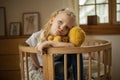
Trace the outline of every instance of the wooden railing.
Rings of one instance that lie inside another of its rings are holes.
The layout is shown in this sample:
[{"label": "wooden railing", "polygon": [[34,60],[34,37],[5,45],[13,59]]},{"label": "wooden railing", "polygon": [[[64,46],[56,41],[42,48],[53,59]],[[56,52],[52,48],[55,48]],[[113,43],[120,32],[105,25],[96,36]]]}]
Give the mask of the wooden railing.
[{"label": "wooden railing", "polygon": [[[111,47],[112,49],[111,44],[109,41],[103,40],[85,40],[85,41],[81,47],[74,47],[54,48],[55,47],[50,48],[47,50],[47,54],[45,54],[41,57],[43,57],[43,70],[44,80],[55,80],[54,78],[55,73],[53,72],[55,72],[54,65],[54,55],[59,54],[63,54],[64,56],[64,80],[67,80],[67,55],[70,54],[76,54],[77,56],[77,80],[80,80],[81,79],[80,72],[81,71],[80,64],[80,54],[85,55],[87,55],[88,61],[88,80],[91,80],[92,78],[92,61],[93,59],[97,61],[98,62],[97,65],[97,79],[100,80],[100,73],[101,69],[100,71],[101,62],[104,66],[104,80],[111,80],[111,54],[112,56]],[[20,60],[21,67],[20,65],[21,71],[21,79],[24,80],[26,75],[26,77],[26,79],[29,80],[28,62],[28,56],[33,53],[37,53],[37,52],[34,48],[27,46],[23,44],[19,46]],[[25,65],[24,62],[23,57],[24,59],[25,57]],[[25,69],[27,70],[24,70],[24,68],[25,66],[26,67]],[[24,71],[26,71],[26,74],[25,73]]]}]

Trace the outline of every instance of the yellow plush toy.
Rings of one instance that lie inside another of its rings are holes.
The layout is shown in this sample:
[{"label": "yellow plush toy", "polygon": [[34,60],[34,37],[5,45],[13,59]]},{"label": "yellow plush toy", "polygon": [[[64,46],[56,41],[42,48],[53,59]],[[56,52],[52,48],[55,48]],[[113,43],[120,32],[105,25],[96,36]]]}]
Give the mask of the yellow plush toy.
[{"label": "yellow plush toy", "polygon": [[80,27],[76,26],[72,28],[69,32],[68,36],[60,37],[62,36],[53,36],[55,37],[51,36],[48,36],[48,40],[51,40],[61,42],[70,42],[74,44],[75,46],[79,46],[84,42],[85,38],[85,33]]},{"label": "yellow plush toy", "polygon": [[61,42],[61,36],[48,36],[48,41],[53,41],[51,40]]},{"label": "yellow plush toy", "polygon": [[76,26],[72,28],[69,33],[69,42],[73,43],[75,46],[79,46],[84,42],[85,38],[85,33],[80,27]]},{"label": "yellow plush toy", "polygon": [[69,40],[68,36],[48,36],[48,41],[52,41],[65,42],[69,42]]}]

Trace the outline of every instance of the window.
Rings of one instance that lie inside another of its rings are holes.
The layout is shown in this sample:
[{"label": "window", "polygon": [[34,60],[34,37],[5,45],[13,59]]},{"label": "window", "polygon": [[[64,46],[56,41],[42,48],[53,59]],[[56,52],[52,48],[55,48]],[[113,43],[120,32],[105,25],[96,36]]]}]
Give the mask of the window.
[{"label": "window", "polygon": [[87,24],[87,16],[96,15],[101,18],[98,19],[100,19],[99,22],[100,23],[108,23],[108,17],[109,19],[108,14],[108,0],[80,0],[80,4],[79,2],[80,6],[80,24]]},{"label": "window", "polygon": [[[80,16],[79,14],[80,23],[79,21],[81,27],[89,34],[96,34],[97,31],[97,34],[120,34],[120,32],[117,30],[120,30],[120,0],[115,0],[117,1],[113,0],[79,0],[79,10],[80,8],[79,12]],[[97,25],[87,25],[89,22],[88,16],[89,17],[90,16],[97,16],[98,19],[96,19],[92,22],[95,22],[95,20],[98,20],[97,23],[98,21]],[[104,32],[103,30],[104,28]]]},{"label": "window", "polygon": [[120,0],[117,0],[116,3],[116,16],[117,14],[116,18],[117,22],[120,22]]}]

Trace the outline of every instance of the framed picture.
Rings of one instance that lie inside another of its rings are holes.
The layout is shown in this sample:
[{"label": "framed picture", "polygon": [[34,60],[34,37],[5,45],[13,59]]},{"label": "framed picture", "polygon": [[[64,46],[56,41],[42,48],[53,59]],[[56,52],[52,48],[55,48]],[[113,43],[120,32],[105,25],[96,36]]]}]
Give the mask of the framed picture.
[{"label": "framed picture", "polygon": [[0,7],[0,36],[5,36],[6,32],[6,21],[5,8],[4,7]]},{"label": "framed picture", "polygon": [[38,31],[39,29],[39,12],[29,12],[27,13],[23,13],[23,35],[29,35],[33,33],[34,32]]},{"label": "framed picture", "polygon": [[13,36],[20,35],[20,25],[21,27],[20,22],[12,22],[11,21],[10,26],[9,32],[10,36]]}]

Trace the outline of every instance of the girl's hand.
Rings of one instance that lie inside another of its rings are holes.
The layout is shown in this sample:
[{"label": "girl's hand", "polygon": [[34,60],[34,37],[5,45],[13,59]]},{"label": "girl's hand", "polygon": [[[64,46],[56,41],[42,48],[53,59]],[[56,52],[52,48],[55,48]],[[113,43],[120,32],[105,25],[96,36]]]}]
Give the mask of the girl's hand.
[{"label": "girl's hand", "polygon": [[51,47],[52,46],[50,42],[51,41],[46,41],[40,44],[41,45],[36,46],[37,51],[40,52],[41,55],[46,53],[47,48]]},{"label": "girl's hand", "polygon": [[41,67],[39,67],[37,71],[39,72],[43,72],[43,68]]}]

